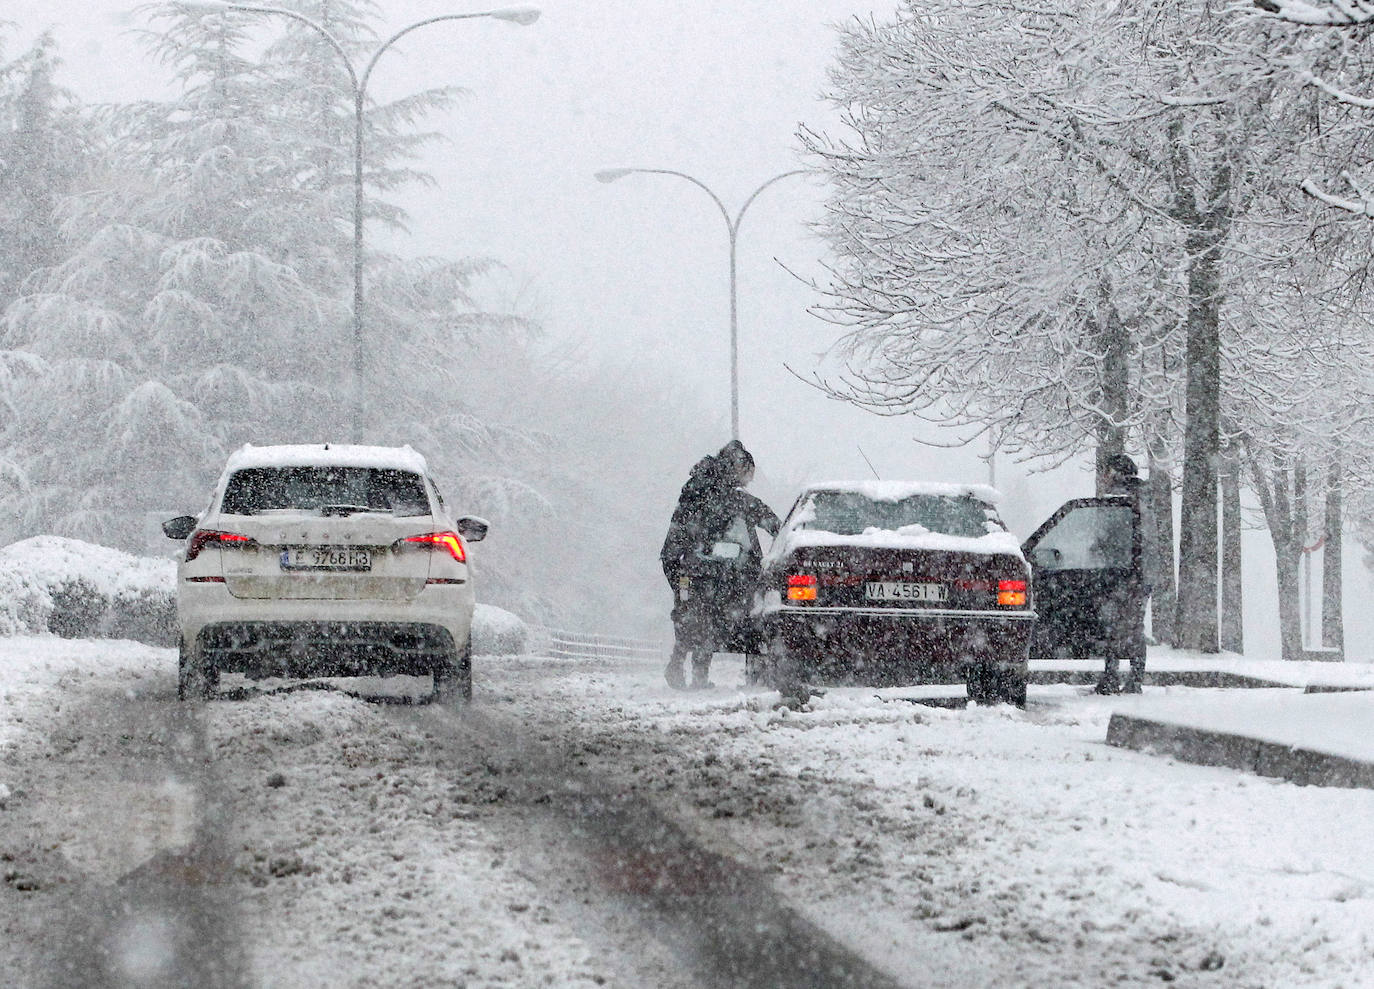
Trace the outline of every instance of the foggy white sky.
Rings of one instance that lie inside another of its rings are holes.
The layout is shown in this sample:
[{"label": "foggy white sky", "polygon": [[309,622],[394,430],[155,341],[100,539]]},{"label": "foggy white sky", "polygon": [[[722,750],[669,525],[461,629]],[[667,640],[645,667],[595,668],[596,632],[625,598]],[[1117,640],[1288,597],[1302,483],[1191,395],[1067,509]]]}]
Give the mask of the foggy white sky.
[{"label": "foggy white sky", "polygon": [[[832,113],[819,99],[834,44],[834,23],[856,15],[890,16],[897,0],[813,0],[782,4],[757,0],[547,0],[540,21],[527,27],[482,20],[440,23],[418,30],[382,57],[371,90],[379,100],[398,97],[430,85],[456,84],[470,91],[455,111],[426,122],[449,139],[422,163],[438,183],[396,197],[414,218],[409,237],[374,235],[374,242],[402,253],[494,256],[511,266],[513,287],[557,338],[676,367],[718,414],[721,443],[728,438],[728,296],[726,224],[706,195],[680,178],[633,176],[605,186],[592,173],[613,166],[663,167],[691,173],[716,191],[733,212],[762,181],[798,166],[794,136],[800,121],[824,126]],[[985,464],[969,454],[932,455],[912,442],[913,422],[874,417],[826,400],[783,370],[783,361],[805,371],[835,331],[805,311],[815,295],[782,267],[814,274],[822,247],[805,228],[819,213],[821,185],[797,176],[768,189],[749,210],[739,240],[742,433],[764,472],[791,485],[809,476],[868,476],[859,445],[884,475],[986,480]],[[127,0],[20,0],[21,41],[53,25],[66,61],[65,81],[89,102],[158,96],[167,84],[165,71],[147,61],[131,37]],[[484,4],[431,0],[385,0],[382,35],[439,13],[483,9]]]},{"label": "foggy white sky", "polygon": [[[834,131],[834,113],[819,100],[834,47],[834,24],[852,16],[891,17],[898,0],[544,0],[541,20],[526,28],[487,19],[442,23],[421,28],[384,56],[373,76],[372,93],[381,101],[444,83],[470,90],[454,111],[426,122],[449,139],[420,164],[437,182],[395,197],[413,216],[410,233],[373,241],[401,254],[492,255],[510,266],[512,290],[545,323],[553,339],[672,367],[716,410],[720,442],[729,432],[727,244],[724,220],[704,193],[680,178],[638,175],[604,186],[593,179],[596,170],[626,165],[687,171],[714,189],[733,212],[762,181],[798,166],[795,136],[799,122]],[[739,242],[742,433],[775,500],[805,479],[870,476],[860,446],[884,478],[986,481],[987,467],[972,451],[935,451],[912,442],[919,426],[911,420],[875,417],[827,400],[785,372],[783,361],[804,372],[835,336],[835,330],[805,311],[817,297],[784,268],[818,274],[822,247],[805,229],[820,213],[822,186],[807,178],[790,178],[765,191],[746,215]],[[67,65],[62,80],[89,102],[120,101],[165,94],[166,71],[148,61],[126,31],[136,24],[128,0],[17,0],[9,0],[2,16],[20,23],[19,45],[53,26]],[[1026,478],[999,459],[996,482],[1010,495],[1006,520],[1023,536],[1067,496],[1091,494],[1088,474],[1074,470]],[[382,36],[426,17],[488,6],[448,0],[383,0]],[[1247,591],[1247,636],[1273,637],[1272,578],[1264,574]],[[1246,543],[1257,574],[1272,568],[1272,551],[1261,534]],[[1370,580],[1355,551],[1346,566],[1352,602]],[[1349,612],[1351,638],[1374,639]]]}]

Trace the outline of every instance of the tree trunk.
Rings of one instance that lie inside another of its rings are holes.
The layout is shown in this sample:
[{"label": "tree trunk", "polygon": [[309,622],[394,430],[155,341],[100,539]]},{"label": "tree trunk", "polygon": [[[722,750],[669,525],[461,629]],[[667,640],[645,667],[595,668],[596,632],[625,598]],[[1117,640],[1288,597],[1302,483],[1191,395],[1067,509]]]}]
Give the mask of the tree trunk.
[{"label": "tree trunk", "polygon": [[1288,471],[1282,463],[1277,464],[1269,478],[1252,456],[1249,461],[1253,484],[1262,506],[1275,551],[1277,574],[1278,606],[1282,660],[1300,659],[1302,651],[1299,606],[1299,583],[1298,560],[1301,548],[1295,534],[1293,514],[1288,491]]},{"label": "tree trunk", "polygon": [[1302,651],[1299,603],[1300,599],[1299,573],[1300,569],[1301,545],[1295,523],[1295,516],[1289,496],[1287,470],[1280,468],[1274,471],[1273,489],[1276,525],[1270,527],[1274,537],[1276,555],[1282,659],[1289,661],[1300,659]]},{"label": "tree trunk", "polygon": [[1244,650],[1243,623],[1243,582],[1242,527],[1240,489],[1240,461],[1236,448],[1232,444],[1224,451],[1221,481],[1222,500],[1221,595],[1221,613],[1220,646],[1224,650],[1241,654]]},{"label": "tree trunk", "polygon": [[1149,523],[1146,530],[1146,575],[1152,589],[1151,598],[1152,633],[1155,640],[1173,646],[1177,645],[1174,620],[1176,603],[1176,566],[1173,515],[1173,487],[1171,473],[1150,452],[1148,456],[1149,473],[1146,483],[1145,518]]},{"label": "tree trunk", "polygon": [[1102,354],[1098,401],[1100,419],[1097,431],[1096,472],[1096,495],[1104,494],[1105,464],[1109,457],[1125,452],[1125,430],[1123,424],[1127,418],[1129,407],[1129,372],[1128,368],[1129,342],[1127,330],[1110,298],[1110,285],[1104,285],[1102,292],[1103,297],[1099,327],[1098,351]]},{"label": "tree trunk", "polygon": [[1219,239],[1214,229],[1192,230],[1187,237],[1189,304],[1186,351],[1186,388],[1177,613],[1177,638],[1180,647],[1210,653],[1218,652],[1218,492],[1217,488],[1220,404]]},{"label": "tree trunk", "polygon": [[1292,531],[1294,560],[1302,584],[1298,600],[1300,604],[1299,621],[1299,649],[1304,651],[1311,638],[1310,618],[1312,611],[1311,588],[1311,555],[1307,548],[1309,536],[1308,489],[1305,462],[1300,458],[1294,462],[1293,479]]},{"label": "tree trunk", "polygon": [[1323,567],[1322,622],[1322,646],[1343,649],[1342,554],[1343,545],[1341,468],[1338,462],[1330,467],[1325,504]]},{"label": "tree trunk", "polygon": [[1303,658],[1301,635],[1301,622],[1299,610],[1300,590],[1299,563],[1300,551],[1294,552],[1294,544],[1290,543],[1287,547],[1276,546],[1277,577],[1278,581],[1281,658],[1286,661],[1295,661]]}]

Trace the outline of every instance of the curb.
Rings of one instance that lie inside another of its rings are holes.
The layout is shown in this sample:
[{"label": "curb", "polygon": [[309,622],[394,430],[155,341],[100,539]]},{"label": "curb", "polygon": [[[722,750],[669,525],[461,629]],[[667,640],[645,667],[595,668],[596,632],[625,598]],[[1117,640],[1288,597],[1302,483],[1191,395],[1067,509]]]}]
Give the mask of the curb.
[{"label": "curb", "polygon": [[1374,789],[1374,764],[1348,758],[1227,733],[1152,720],[1133,715],[1113,713],[1109,721],[1106,744],[1153,754],[1169,755],[1184,762],[1229,768],[1303,785]]},{"label": "curb", "polygon": [[[1285,683],[1252,676],[1222,671],[1194,670],[1169,670],[1153,671],[1146,669],[1143,684],[1158,686],[1181,686],[1207,688],[1255,688],[1292,687],[1291,683]],[[1096,683],[1101,674],[1101,669],[1088,670],[1036,668],[1033,664],[1029,672],[1029,683],[1039,685],[1061,684],[1078,685],[1090,685]]]}]

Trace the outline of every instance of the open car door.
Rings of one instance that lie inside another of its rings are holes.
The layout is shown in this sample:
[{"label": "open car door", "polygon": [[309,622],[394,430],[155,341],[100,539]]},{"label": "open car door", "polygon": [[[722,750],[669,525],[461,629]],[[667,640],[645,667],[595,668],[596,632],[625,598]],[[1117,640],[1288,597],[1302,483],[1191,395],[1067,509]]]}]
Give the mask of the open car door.
[{"label": "open car door", "polygon": [[1037,614],[1030,655],[1031,660],[1062,658],[1085,659],[1102,653],[1103,644],[1121,636],[1116,602],[1144,585],[1141,519],[1137,500],[1126,495],[1074,499],[1064,504],[1023,543],[1022,550],[1032,569],[1033,604]]}]

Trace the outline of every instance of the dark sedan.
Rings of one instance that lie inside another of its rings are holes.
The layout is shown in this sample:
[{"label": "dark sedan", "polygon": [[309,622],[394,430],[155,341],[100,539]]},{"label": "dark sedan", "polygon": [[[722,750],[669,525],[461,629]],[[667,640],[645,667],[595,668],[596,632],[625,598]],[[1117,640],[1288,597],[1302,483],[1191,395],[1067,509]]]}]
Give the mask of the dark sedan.
[{"label": "dark sedan", "polygon": [[766,649],[762,655],[749,658],[748,679],[788,688],[817,682],[893,685],[963,680],[973,701],[1025,704],[1029,647],[1034,619],[1030,588],[1031,572],[1017,539],[1004,526],[995,508],[996,491],[983,485],[867,481],[810,485],[792,507],[766,560],[755,613]]},{"label": "dark sedan", "polygon": [[1066,502],[1020,546],[996,512],[997,491],[982,485],[866,481],[809,485],[791,509],[766,559],[749,630],[760,652],[746,657],[747,679],[797,694],[817,683],[896,685],[964,680],[971,701],[1025,704],[1029,657],[1045,661],[1131,655],[1144,649],[1142,606],[1149,589],[1144,575],[1140,508],[1135,498],[1110,494]]}]

